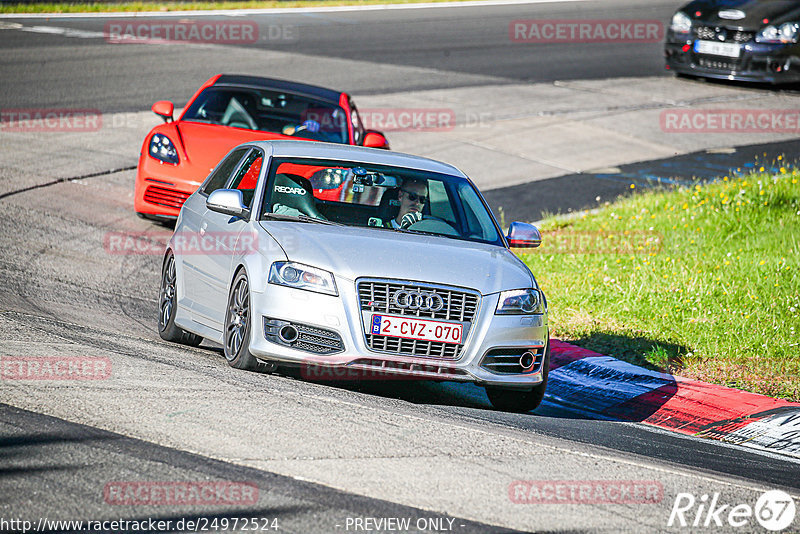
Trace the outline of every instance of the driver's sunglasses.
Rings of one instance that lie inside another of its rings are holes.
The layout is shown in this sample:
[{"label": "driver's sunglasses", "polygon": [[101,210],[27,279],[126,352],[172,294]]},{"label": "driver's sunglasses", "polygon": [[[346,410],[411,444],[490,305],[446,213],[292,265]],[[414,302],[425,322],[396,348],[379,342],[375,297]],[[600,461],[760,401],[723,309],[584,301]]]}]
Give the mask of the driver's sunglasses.
[{"label": "driver's sunglasses", "polygon": [[427,196],[425,195],[420,195],[416,193],[402,189],[401,189],[408,197],[410,201],[415,202],[419,201],[420,203],[424,204],[427,200]]}]

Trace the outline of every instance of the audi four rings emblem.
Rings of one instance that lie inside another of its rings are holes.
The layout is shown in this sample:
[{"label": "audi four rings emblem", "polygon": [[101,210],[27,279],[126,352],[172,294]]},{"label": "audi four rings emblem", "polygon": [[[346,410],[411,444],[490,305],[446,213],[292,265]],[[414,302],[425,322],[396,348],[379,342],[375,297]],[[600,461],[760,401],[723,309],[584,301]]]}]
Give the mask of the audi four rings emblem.
[{"label": "audi four rings emblem", "polygon": [[410,290],[401,290],[394,293],[393,298],[393,304],[403,309],[435,312],[444,308],[444,300],[437,294],[433,292]]}]

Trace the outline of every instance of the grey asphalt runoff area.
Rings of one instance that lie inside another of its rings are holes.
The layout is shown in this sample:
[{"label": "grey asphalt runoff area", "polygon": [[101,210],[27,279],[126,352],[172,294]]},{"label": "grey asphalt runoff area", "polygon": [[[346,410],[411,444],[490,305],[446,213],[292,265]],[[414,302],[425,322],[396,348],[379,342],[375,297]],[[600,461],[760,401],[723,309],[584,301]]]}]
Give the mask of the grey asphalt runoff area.
[{"label": "grey asphalt runoff area", "polygon": [[[687,161],[680,173],[705,160],[724,168],[764,152],[794,150],[790,133],[669,134],[661,129],[660,113],[675,109],[797,109],[794,91],[674,79],[660,71],[660,45],[522,45],[508,41],[508,24],[512,19],[618,17],[666,20],[677,3],[611,0],[472,8],[316,13],[253,19],[260,23],[298,26],[300,38],[293,43],[260,43],[256,46],[186,45],[111,45],[94,35],[106,21],[93,19],[17,19],[0,29],[0,109],[92,108],[102,111],[102,127],[90,132],[0,132],[0,355],[5,357],[52,356],[102,359],[110,364],[110,375],[101,380],[73,381],[0,380],[0,519],[229,519],[243,515],[276,518],[285,532],[358,532],[355,520],[395,518],[423,519],[428,530],[448,531],[653,532],[692,531],[669,521],[678,496],[690,493],[698,502],[684,517],[691,524],[700,503],[752,507],[765,490],[778,489],[800,496],[800,461],[655,430],[644,425],[588,420],[549,404],[526,416],[492,411],[480,387],[410,382],[362,385],[306,382],[291,376],[248,373],[229,369],[217,346],[186,348],[161,341],[155,329],[160,263],[159,254],[117,254],[106,246],[111,232],[147,233],[154,241],[165,240],[169,230],[136,218],[132,210],[134,168],[144,134],[160,120],[146,109],[157,99],[173,99],[180,107],[212,73],[239,72],[302,80],[352,91],[361,110],[446,109],[457,118],[454,128],[387,132],[394,149],[435,157],[463,168],[499,207],[525,192],[550,196],[552,211],[587,207],[572,197],[609,199],[630,179],[645,188],[656,174],[675,174],[666,163],[678,155]],[[149,506],[110,504],[103,490],[113,482],[204,482],[254,482],[259,500],[243,506]],[[595,488],[624,483],[663,489],[648,502],[607,503],[564,499],[548,504],[530,504],[515,490],[554,480],[592,482]],[[709,525],[709,532],[762,532],[761,524],[753,517],[743,527]],[[512,213],[532,220],[547,207],[515,205]],[[386,522],[369,531],[392,531]]]}]

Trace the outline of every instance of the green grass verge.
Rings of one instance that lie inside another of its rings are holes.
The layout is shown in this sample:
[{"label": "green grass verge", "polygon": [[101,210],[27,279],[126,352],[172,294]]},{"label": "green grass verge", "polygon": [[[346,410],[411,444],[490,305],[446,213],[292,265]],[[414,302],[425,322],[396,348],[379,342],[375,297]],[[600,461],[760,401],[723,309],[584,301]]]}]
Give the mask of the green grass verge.
[{"label": "green grass verge", "polygon": [[530,266],[547,295],[553,335],[572,343],[637,364],[697,379],[782,398],[800,401],[800,171],[782,169],[779,175],[767,174],[763,172],[743,177],[724,177],[714,183],[632,195],[571,219],[550,217],[542,223],[543,246],[520,257]]},{"label": "green grass verge", "polygon": [[285,8],[307,7],[394,4],[408,4],[434,2],[459,1],[457,0],[290,0],[240,1],[165,2],[87,2],[83,3],[61,2],[25,4],[8,4],[0,5],[0,14],[17,13],[95,13],[106,12],[181,11],[209,10]]}]

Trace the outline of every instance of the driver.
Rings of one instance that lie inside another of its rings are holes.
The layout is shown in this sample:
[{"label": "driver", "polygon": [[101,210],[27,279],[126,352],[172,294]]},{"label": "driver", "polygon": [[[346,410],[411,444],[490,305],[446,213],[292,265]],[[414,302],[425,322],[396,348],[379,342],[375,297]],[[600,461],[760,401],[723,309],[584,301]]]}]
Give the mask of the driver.
[{"label": "driver", "polygon": [[385,226],[397,229],[406,228],[422,219],[422,211],[428,198],[427,181],[419,179],[406,179],[399,190],[398,195],[398,200],[400,204],[396,218],[386,222]]}]

